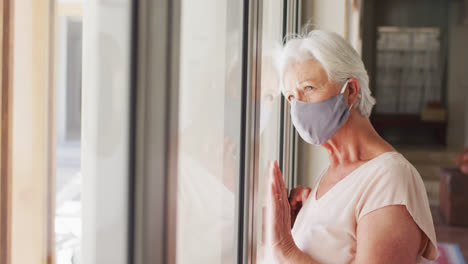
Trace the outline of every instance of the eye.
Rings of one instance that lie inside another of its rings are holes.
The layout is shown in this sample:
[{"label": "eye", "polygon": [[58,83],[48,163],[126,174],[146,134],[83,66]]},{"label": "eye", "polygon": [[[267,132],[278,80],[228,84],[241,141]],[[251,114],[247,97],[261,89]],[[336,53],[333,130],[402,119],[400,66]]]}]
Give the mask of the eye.
[{"label": "eye", "polygon": [[304,89],[306,91],[311,91],[315,88],[312,86],[305,86]]},{"label": "eye", "polygon": [[291,100],[295,99],[294,95],[290,95],[287,97],[288,101],[293,101]]}]

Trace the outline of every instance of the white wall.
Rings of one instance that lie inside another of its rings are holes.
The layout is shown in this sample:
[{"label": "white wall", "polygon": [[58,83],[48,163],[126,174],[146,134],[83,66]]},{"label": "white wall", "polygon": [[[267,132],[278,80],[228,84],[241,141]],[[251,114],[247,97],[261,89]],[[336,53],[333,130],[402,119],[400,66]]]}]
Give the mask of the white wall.
[{"label": "white wall", "polygon": [[[465,114],[465,142],[464,147],[468,147],[468,114]],[[465,92],[465,102],[468,102],[468,88],[466,88]],[[465,113],[468,113],[468,103],[465,103]],[[466,87],[468,86],[468,84],[466,81],[464,85]]]},{"label": "white wall", "polygon": [[467,100],[468,80],[468,49],[466,48],[468,44],[468,25],[460,22],[464,20],[458,16],[460,7],[459,2],[452,2],[450,8],[449,34],[448,75],[447,91],[448,107],[448,125],[447,138],[449,148],[456,149],[462,148],[465,143],[468,143],[468,121],[468,110],[466,104]]},{"label": "white wall", "polygon": [[66,96],[67,74],[67,18],[62,16],[61,16],[56,19],[57,25],[57,40],[56,44],[57,54],[56,58],[57,62],[57,68],[56,93],[56,115],[57,137],[58,144],[59,144],[65,141],[66,125]]},{"label": "white wall", "polygon": [[[468,80],[465,79],[463,85],[465,92],[465,101],[464,99],[465,105],[465,142],[464,146],[468,148]],[[468,0],[464,0],[464,12],[463,14],[464,16],[462,20],[465,28],[468,27]],[[468,54],[465,58],[465,61],[468,61]],[[465,72],[468,71],[465,67]],[[466,41],[465,44],[467,44]]]},{"label": "white wall", "polygon": [[[468,114],[466,114],[465,117],[465,142],[464,147],[468,147]],[[465,92],[465,102],[468,102],[468,89],[466,89]],[[468,113],[468,103],[466,103],[465,106],[465,113]],[[468,86],[468,83],[465,83],[465,87]]]},{"label": "white wall", "polygon": [[346,0],[329,0],[325,1],[321,0],[302,0],[302,24],[311,23],[315,28],[325,30],[332,31],[344,36],[345,32],[345,20]]}]

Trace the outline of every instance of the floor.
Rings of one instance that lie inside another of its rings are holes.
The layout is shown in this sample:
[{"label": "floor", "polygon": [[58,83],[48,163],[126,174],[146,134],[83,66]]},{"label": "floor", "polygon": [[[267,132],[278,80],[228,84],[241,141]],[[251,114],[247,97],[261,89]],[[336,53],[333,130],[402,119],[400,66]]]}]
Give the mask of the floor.
[{"label": "floor", "polygon": [[458,244],[466,261],[468,261],[468,228],[454,227],[448,226],[444,224],[440,216],[439,210],[437,206],[432,206],[431,208],[434,221],[436,232],[437,242],[443,242],[454,243]]}]

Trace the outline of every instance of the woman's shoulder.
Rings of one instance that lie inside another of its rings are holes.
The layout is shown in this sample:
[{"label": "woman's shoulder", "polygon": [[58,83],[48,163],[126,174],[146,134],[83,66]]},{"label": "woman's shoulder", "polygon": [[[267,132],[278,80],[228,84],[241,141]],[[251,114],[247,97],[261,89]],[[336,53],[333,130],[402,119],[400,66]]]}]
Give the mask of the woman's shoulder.
[{"label": "woman's shoulder", "polygon": [[436,241],[434,228],[427,195],[423,180],[418,172],[415,168],[401,153],[395,152],[389,152],[381,155],[372,165],[366,176],[368,180],[362,187],[358,195],[359,199],[355,211],[357,222],[365,215],[378,209],[391,205],[404,205],[415,222],[419,227],[431,241],[430,245],[424,251],[423,256],[427,259],[435,259],[437,255]]},{"label": "woman's shoulder", "polygon": [[411,189],[420,191],[421,193],[425,193],[425,189],[424,184],[420,175],[416,169],[401,153],[394,151],[390,152],[386,152],[373,159],[365,171],[364,175],[362,175],[364,179],[361,178],[362,188],[367,189],[379,189],[384,192],[393,192],[396,190],[404,190]]},{"label": "woman's shoulder", "polygon": [[389,151],[391,152],[386,152],[380,155],[373,160],[375,160],[370,167],[377,171],[378,173],[373,175],[381,175],[386,176],[384,175],[400,176],[417,174],[419,176],[418,172],[415,168],[401,153],[394,151]]},{"label": "woman's shoulder", "polygon": [[380,207],[391,204],[406,204],[425,203],[425,197],[426,193],[424,184],[419,174],[404,156],[396,151],[390,153],[386,153],[378,157],[369,169],[365,175],[366,179],[362,181],[358,195],[359,199],[358,207],[359,215],[361,215]]}]

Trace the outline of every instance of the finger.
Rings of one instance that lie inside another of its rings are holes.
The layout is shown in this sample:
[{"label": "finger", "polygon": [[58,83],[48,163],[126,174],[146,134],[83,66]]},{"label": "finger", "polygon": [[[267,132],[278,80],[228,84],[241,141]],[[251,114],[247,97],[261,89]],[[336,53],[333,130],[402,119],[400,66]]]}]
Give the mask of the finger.
[{"label": "finger", "polygon": [[275,164],[275,170],[277,182],[279,183],[279,186],[278,186],[282,196],[285,198],[287,198],[287,189],[284,182],[281,171],[279,168],[278,163],[275,159],[274,166]]},{"label": "finger", "polygon": [[460,165],[465,162],[463,161],[468,161],[468,150],[464,150],[464,151],[460,153],[457,157],[456,161],[458,165]]},{"label": "finger", "polygon": [[302,186],[297,186],[297,187],[292,189],[290,196],[291,200],[301,201],[300,200],[302,196],[302,193],[305,188]]},{"label": "finger", "polygon": [[277,193],[277,189],[275,183],[272,181],[270,185],[270,199],[273,200],[277,199],[278,197]]},{"label": "finger", "polygon": [[282,187],[281,183],[282,179],[281,178],[279,169],[276,162],[275,162],[271,165],[273,165],[272,172],[274,180],[272,185],[273,189],[272,189],[276,198],[273,205],[274,206],[274,210],[276,213],[276,215],[282,215],[282,209],[281,209],[284,205],[285,201],[289,206],[289,202],[287,199],[287,194],[282,191]]},{"label": "finger", "polygon": [[271,211],[273,219],[273,220],[279,215],[280,209],[279,211],[280,206],[279,203],[282,202],[278,199],[280,198],[277,191],[276,184],[272,184],[272,194],[270,202],[271,207],[272,211]]},{"label": "finger", "polygon": [[279,179],[279,181],[281,185],[280,187],[282,188],[286,188],[284,182],[281,171],[278,164],[277,160],[275,160],[275,167],[277,175]]},{"label": "finger", "polygon": [[288,223],[290,220],[291,211],[290,213],[290,207],[287,195],[287,190],[284,183],[283,178],[282,178],[280,169],[279,169],[277,161],[275,161],[275,173],[277,186],[280,199],[279,200],[279,207],[280,207],[278,212],[282,219]]},{"label": "finger", "polygon": [[462,161],[468,161],[468,152],[467,152],[463,154],[462,157]]},{"label": "finger", "polygon": [[284,186],[284,183],[281,176],[281,172],[276,161],[272,163],[273,167],[272,175],[274,178],[272,185],[272,190],[278,198],[272,201],[272,212],[281,222],[285,223],[289,223],[291,219],[290,218],[291,215],[289,203],[287,195],[287,191]]},{"label": "finger", "polygon": [[273,162],[271,167],[272,183],[272,189],[274,197],[276,200],[280,198],[281,198],[280,193],[280,188],[279,186],[277,173]]},{"label": "finger", "polygon": [[276,197],[274,179],[273,171],[271,166],[270,165],[269,172],[269,176],[270,174],[269,181],[268,198],[271,204]]},{"label": "finger", "polygon": [[298,193],[296,193],[294,199],[293,197],[292,204],[294,204],[296,207],[302,200],[302,196]]},{"label": "finger", "polygon": [[293,188],[290,192],[289,199],[290,204],[293,208],[297,203],[297,190],[298,190],[297,188]]},{"label": "finger", "polygon": [[461,166],[462,164],[462,162],[464,158],[465,154],[463,152],[461,153],[458,155],[457,154],[456,161],[457,166]]},{"label": "finger", "polygon": [[306,201],[307,200],[309,195],[310,195],[311,189],[309,188],[304,188],[304,190],[302,192],[302,202]]},{"label": "finger", "polygon": [[268,172],[269,178],[268,180],[270,185],[272,185],[273,184],[275,180],[274,171],[274,167],[272,162],[270,160],[268,167]]},{"label": "finger", "polygon": [[275,184],[277,189],[280,190],[281,190],[281,182],[279,178],[281,177],[278,175],[277,164],[275,160],[272,165],[272,171],[274,184]]},{"label": "finger", "polygon": [[293,200],[296,194],[297,190],[297,188],[292,188],[290,191],[289,195],[289,199],[292,200]]},{"label": "finger", "polygon": [[461,166],[461,170],[463,173],[468,174],[468,164],[466,165]]}]

